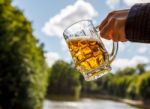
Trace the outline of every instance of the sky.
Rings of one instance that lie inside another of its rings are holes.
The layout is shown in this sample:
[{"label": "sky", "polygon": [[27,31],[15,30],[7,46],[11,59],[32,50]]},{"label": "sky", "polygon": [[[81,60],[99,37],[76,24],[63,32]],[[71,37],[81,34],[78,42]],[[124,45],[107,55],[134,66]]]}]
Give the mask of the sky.
[{"label": "sky", "polygon": [[[79,21],[79,20],[88,19],[92,20],[95,26],[100,24],[100,23],[108,14],[110,12],[114,10],[123,9],[130,9],[130,7],[136,3],[143,3],[150,2],[150,0],[13,0],[12,4],[22,10],[24,14],[28,19],[28,20],[32,22],[33,33],[36,38],[39,39],[40,43],[44,43],[44,48],[46,61],[50,67],[56,60],[61,59],[70,62],[72,59],[63,36],[63,32],[65,28],[66,28],[73,23]],[[121,69],[127,67],[133,67],[140,63],[141,63],[145,64],[150,63],[150,44],[136,43],[126,42],[124,43],[119,43],[119,48],[117,56],[115,60],[112,64],[112,68],[115,69]],[[110,41],[104,41],[104,44],[106,44],[106,48],[110,49],[112,42]]]}]

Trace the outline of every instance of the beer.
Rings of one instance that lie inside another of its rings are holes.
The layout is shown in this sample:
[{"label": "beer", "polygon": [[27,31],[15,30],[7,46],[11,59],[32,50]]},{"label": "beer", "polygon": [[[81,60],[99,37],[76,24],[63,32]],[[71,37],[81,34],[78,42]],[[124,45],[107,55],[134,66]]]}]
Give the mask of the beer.
[{"label": "beer", "polygon": [[71,25],[64,30],[63,35],[65,39],[73,59],[73,61],[75,64],[76,69],[81,72],[81,73],[84,77],[85,80],[88,81],[94,80],[110,72],[111,70],[111,65],[110,67],[111,62],[115,59],[118,49],[118,43],[113,42],[113,44],[111,54],[108,54],[108,53],[105,48],[102,41],[101,41],[98,31],[99,26],[94,27],[94,26],[91,20],[81,20]]},{"label": "beer", "polygon": [[[72,55],[72,57],[75,63],[75,65],[77,69],[78,70],[85,75],[84,73],[88,73],[94,69],[99,68],[100,66],[105,64],[106,60],[108,60],[108,55],[106,51],[99,41],[100,40],[96,39],[86,36],[83,36],[79,37],[74,37],[67,39],[67,43],[70,51]],[[95,71],[94,73],[96,73]]]}]

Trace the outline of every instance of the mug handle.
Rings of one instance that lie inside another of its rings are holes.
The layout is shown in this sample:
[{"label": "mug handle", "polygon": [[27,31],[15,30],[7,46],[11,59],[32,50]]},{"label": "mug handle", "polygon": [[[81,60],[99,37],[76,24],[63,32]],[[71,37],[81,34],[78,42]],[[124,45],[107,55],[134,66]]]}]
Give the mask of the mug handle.
[{"label": "mug handle", "polygon": [[[118,44],[119,46],[118,42],[114,42],[113,40],[112,45],[112,49],[110,54],[109,55],[109,64],[111,64],[114,60],[116,57],[118,50]],[[101,32],[99,30],[99,26],[100,25],[96,26],[96,32]],[[100,37],[101,37],[101,36],[100,35]]]}]

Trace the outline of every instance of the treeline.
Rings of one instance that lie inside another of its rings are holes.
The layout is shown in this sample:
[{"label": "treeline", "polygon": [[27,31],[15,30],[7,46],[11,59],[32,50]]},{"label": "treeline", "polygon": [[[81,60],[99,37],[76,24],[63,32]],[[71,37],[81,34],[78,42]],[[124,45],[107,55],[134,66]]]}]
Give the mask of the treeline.
[{"label": "treeline", "polygon": [[[138,67],[133,68],[129,68],[129,67],[122,70],[120,70],[113,74],[112,73],[105,76],[93,82],[93,85],[91,85],[92,87],[95,86],[94,88],[89,89],[89,87],[84,86],[83,85],[83,94],[85,93],[89,94],[93,93],[94,94],[98,94],[109,95],[116,96],[124,98],[137,99],[146,100],[150,100],[150,71],[145,71],[144,65],[140,64],[136,66]],[[86,84],[90,84],[92,83],[88,83]],[[85,87],[87,88],[85,89],[84,87]]]},{"label": "treeline", "polygon": [[69,64],[63,61],[59,60],[52,66],[50,72],[51,76],[50,76],[48,89],[47,94],[48,96],[55,95],[70,95],[75,97],[78,98],[81,96],[88,95],[107,95],[116,96],[124,98],[136,99],[145,100],[150,100],[150,71],[146,71],[144,65],[142,64],[137,65],[135,68],[132,68],[128,67],[118,71],[115,73],[111,73],[104,76],[94,81],[86,82],[80,73],[75,70],[72,64]]}]

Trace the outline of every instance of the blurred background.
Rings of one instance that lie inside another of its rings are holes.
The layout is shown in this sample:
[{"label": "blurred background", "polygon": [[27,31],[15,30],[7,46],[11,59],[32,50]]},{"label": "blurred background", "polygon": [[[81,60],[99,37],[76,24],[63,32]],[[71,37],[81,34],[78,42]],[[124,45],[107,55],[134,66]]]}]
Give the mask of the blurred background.
[{"label": "blurred background", "polygon": [[[119,50],[116,58],[112,65],[112,72],[100,78],[95,81],[87,82],[83,79],[82,75],[73,67],[72,59],[62,34],[65,28],[77,21],[85,19],[91,19],[96,27],[102,21],[110,11],[118,9],[128,9],[136,3],[150,3],[150,0],[52,0],[44,0],[46,1],[38,0],[0,0],[0,109],[92,109],[140,109],[150,109],[150,49],[150,44],[136,43],[127,42],[123,43],[119,43]],[[111,42],[104,41],[109,50]]]}]

